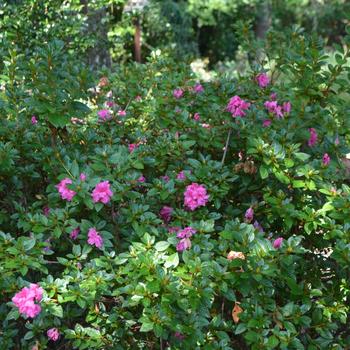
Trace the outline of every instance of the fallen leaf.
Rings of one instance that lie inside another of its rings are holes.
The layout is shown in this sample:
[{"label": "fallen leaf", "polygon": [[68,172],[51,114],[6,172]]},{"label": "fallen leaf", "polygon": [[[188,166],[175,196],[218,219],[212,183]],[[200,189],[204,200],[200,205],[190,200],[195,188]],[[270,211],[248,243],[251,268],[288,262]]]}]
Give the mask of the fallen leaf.
[{"label": "fallen leaf", "polygon": [[239,315],[242,311],[243,313],[243,309],[240,307],[238,302],[236,302],[232,311],[232,315],[233,321],[237,324],[239,321],[240,320]]}]

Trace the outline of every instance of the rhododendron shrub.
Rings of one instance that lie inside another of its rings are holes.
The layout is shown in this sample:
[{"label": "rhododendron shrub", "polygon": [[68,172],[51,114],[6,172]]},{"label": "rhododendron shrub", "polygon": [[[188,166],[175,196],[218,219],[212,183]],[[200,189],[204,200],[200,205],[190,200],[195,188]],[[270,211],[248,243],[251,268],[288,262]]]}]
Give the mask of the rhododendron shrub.
[{"label": "rhododendron shrub", "polygon": [[[69,115],[56,126],[50,122],[57,116],[51,108],[63,113],[61,94],[44,108],[43,85],[35,87],[37,75],[27,70],[5,72],[16,82],[2,81],[5,90],[0,90],[0,112],[3,117],[0,131],[0,284],[2,288],[0,312],[0,348],[7,349],[285,349],[349,349],[350,192],[349,175],[349,85],[347,81],[349,51],[344,47],[329,66],[317,42],[294,33],[286,41],[276,33],[269,38],[267,56],[259,45],[252,56],[262,58],[236,80],[219,74],[210,81],[203,81],[186,66],[157,54],[146,64],[115,67],[111,72],[96,76],[95,86],[88,91],[81,85],[81,94],[73,94],[82,104],[69,102]],[[99,113],[107,107],[109,112],[102,121]],[[52,75],[61,63],[53,59]],[[68,79],[72,84],[79,85],[80,79]],[[50,70],[37,76],[45,79]]]}]

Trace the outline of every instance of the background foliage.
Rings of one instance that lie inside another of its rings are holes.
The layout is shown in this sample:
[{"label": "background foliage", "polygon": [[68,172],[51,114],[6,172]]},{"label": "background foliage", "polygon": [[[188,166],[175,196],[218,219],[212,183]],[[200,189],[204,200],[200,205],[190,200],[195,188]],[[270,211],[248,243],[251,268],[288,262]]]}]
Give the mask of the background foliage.
[{"label": "background foliage", "polygon": [[[58,1],[23,0],[0,3],[1,72],[0,79],[0,283],[0,349],[347,349],[350,345],[350,335],[348,326],[350,261],[348,160],[345,155],[349,152],[349,37],[346,33],[349,10],[346,1],[153,1],[142,15],[144,64],[133,64],[132,55],[135,14],[123,13],[124,1]],[[16,293],[31,283],[38,283],[44,290],[40,314],[33,319],[21,316],[11,300]],[[192,182],[204,185],[210,197],[206,205],[191,211],[184,207],[184,192]],[[100,181],[109,181],[114,195],[107,204],[93,202],[91,193]],[[245,116],[233,118],[225,107],[235,94],[251,104]],[[190,226],[196,230],[189,249],[177,251],[176,229]],[[264,106],[274,99],[280,104],[291,102],[291,111],[278,118]],[[71,201],[62,200],[56,186],[64,178],[71,178],[69,189],[77,192]],[[88,243],[88,231],[93,227],[101,234],[104,246],[100,249]],[[255,77],[262,72],[268,73],[271,82],[264,88],[259,86]],[[47,330],[56,327],[61,335],[57,341],[48,339]],[[174,210],[169,221],[160,213],[165,205]],[[317,141],[310,145],[310,128],[317,132]],[[206,61],[213,71],[209,73],[195,59]],[[107,110],[110,117],[103,121],[98,115]],[[242,258],[227,259],[232,250]],[[253,220],[245,214],[250,207],[254,211]],[[175,89],[182,89],[181,99],[174,96]],[[80,231],[76,239],[71,232],[78,227]],[[204,91],[195,91],[200,81]],[[274,240],[283,237],[280,248]],[[331,158],[329,163],[324,161],[325,153]]]}]

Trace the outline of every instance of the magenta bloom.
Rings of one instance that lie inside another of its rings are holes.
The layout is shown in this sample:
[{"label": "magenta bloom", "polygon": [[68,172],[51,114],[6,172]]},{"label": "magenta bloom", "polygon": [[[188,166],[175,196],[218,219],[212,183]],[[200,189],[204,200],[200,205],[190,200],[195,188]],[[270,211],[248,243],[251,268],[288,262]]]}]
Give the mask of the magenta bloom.
[{"label": "magenta bloom", "polygon": [[177,99],[180,99],[183,95],[184,91],[180,88],[177,88],[179,89],[175,89],[173,92],[173,96]]},{"label": "magenta bloom", "polygon": [[268,77],[266,73],[261,73],[256,76],[256,80],[259,86],[259,87],[264,88],[268,86],[270,82],[270,78]]},{"label": "magenta bloom", "polygon": [[85,181],[86,179],[86,175],[83,173],[81,173],[79,177],[81,181]]},{"label": "magenta bloom", "polygon": [[52,328],[48,330],[47,333],[48,338],[53,341],[57,341],[60,335],[60,334],[57,328]]},{"label": "magenta bloom", "polygon": [[324,157],[322,159],[323,165],[328,166],[331,160],[330,156],[326,153],[322,156]]},{"label": "magenta bloom", "polygon": [[134,152],[136,148],[137,149],[138,148],[138,144],[136,143],[131,143],[133,144],[129,144],[128,147],[130,153]]},{"label": "magenta bloom", "polygon": [[204,185],[200,185],[196,183],[192,183],[192,184],[187,186],[185,191],[184,194],[184,202],[185,206],[189,208],[192,211],[196,209],[197,207],[201,206],[205,206],[209,198],[209,196]]},{"label": "magenta bloom", "polygon": [[191,248],[191,242],[189,238],[184,238],[182,239],[178,242],[176,247],[177,251],[181,252],[183,251]]},{"label": "magenta bloom", "polygon": [[181,341],[185,339],[185,337],[182,333],[178,332],[175,332],[174,336],[179,340]]},{"label": "magenta bloom", "polygon": [[263,121],[263,127],[269,127],[271,125],[272,121],[268,119],[267,119]]},{"label": "magenta bloom", "polygon": [[285,114],[289,114],[291,110],[291,104],[288,100],[288,102],[284,102],[282,106],[283,110]]},{"label": "magenta bloom", "polygon": [[313,128],[311,128],[309,129],[310,135],[308,142],[308,144],[311,148],[312,147],[317,143],[318,137],[317,131]]},{"label": "magenta bloom", "polygon": [[74,240],[77,239],[78,236],[80,232],[80,228],[79,227],[74,229],[73,229],[70,234],[70,238]]},{"label": "magenta bloom", "polygon": [[283,242],[283,238],[282,237],[278,237],[280,238],[275,239],[273,243],[273,247],[276,249],[282,248],[281,247]]},{"label": "magenta bloom", "polygon": [[264,105],[268,111],[268,112],[273,114],[278,118],[282,118],[283,116],[282,107],[278,105],[277,101],[266,101],[264,104]]},{"label": "magenta bloom", "polygon": [[233,97],[232,97],[229,102],[226,108],[226,110],[232,114],[232,117],[238,117],[236,116],[242,117],[246,115],[245,111],[249,109],[250,105],[250,103],[245,101],[238,96],[237,95]]},{"label": "magenta bloom", "polygon": [[245,219],[247,222],[251,222],[253,220],[254,216],[254,211],[251,207],[247,209],[245,213]]},{"label": "magenta bloom", "polygon": [[106,101],[106,103],[105,103],[107,107],[111,108],[116,104],[112,101]]},{"label": "magenta bloom", "polygon": [[60,194],[62,199],[64,199],[68,201],[71,201],[72,199],[76,194],[76,192],[68,188],[67,185],[72,184],[72,180],[68,178],[64,178],[66,179],[61,180],[59,184],[55,186]]},{"label": "magenta bloom", "polygon": [[109,181],[103,181],[99,183],[98,183],[94,189],[92,193],[92,198],[94,203],[101,202],[104,204],[107,204],[110,200],[113,194],[112,190],[111,192]]},{"label": "magenta bloom", "polygon": [[106,109],[103,109],[97,112],[98,115],[100,120],[105,121],[111,118],[111,116],[110,111]]},{"label": "magenta bloom", "polygon": [[193,117],[194,120],[199,121],[200,120],[200,116],[199,113],[195,113]]},{"label": "magenta bloom", "polygon": [[147,180],[146,179],[142,174],[137,180],[138,182],[143,183]]},{"label": "magenta bloom", "polygon": [[90,228],[88,232],[88,244],[93,245],[100,249],[102,247],[103,243],[103,239],[100,235],[95,228]]},{"label": "magenta bloom", "polygon": [[38,121],[36,117],[36,116],[33,115],[31,119],[31,123],[34,125],[38,123]]},{"label": "magenta bloom", "polygon": [[195,94],[196,93],[200,93],[204,91],[204,90],[203,86],[199,83],[197,83],[194,87]]},{"label": "magenta bloom", "polygon": [[194,234],[196,233],[196,230],[189,226],[190,227],[187,227],[179,231],[178,230],[177,237],[177,238],[181,239],[185,238],[189,238]]},{"label": "magenta bloom", "polygon": [[161,175],[161,179],[165,182],[168,183],[170,181],[170,177],[166,175],[162,176]]},{"label": "magenta bloom", "polygon": [[47,206],[46,205],[43,209],[43,213],[45,216],[49,216],[51,209]]},{"label": "magenta bloom", "polygon": [[186,180],[186,176],[184,172],[185,171],[180,171],[177,175],[176,179],[182,181]]},{"label": "magenta bloom", "polygon": [[43,293],[43,289],[39,285],[35,284],[30,284],[30,287],[25,287],[12,298],[12,301],[17,308],[18,308],[20,313],[27,317],[33,318],[37,316],[41,311],[41,307],[39,304],[35,304],[35,301],[40,302],[42,298]]},{"label": "magenta bloom", "polygon": [[170,222],[172,216],[173,210],[174,209],[168,206],[164,206],[160,211],[160,215],[163,221],[166,223]]},{"label": "magenta bloom", "polygon": [[123,117],[126,116],[126,111],[124,110],[119,110],[117,114],[119,114],[117,115]]},{"label": "magenta bloom", "polygon": [[274,92],[270,94],[270,99],[272,100],[276,100],[277,98],[277,93]]}]

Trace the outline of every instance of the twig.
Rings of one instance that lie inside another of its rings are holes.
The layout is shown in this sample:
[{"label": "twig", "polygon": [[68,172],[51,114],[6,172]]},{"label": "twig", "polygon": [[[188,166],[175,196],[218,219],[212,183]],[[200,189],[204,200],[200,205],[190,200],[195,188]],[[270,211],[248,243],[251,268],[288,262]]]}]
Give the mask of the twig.
[{"label": "twig", "polygon": [[226,156],[228,148],[228,145],[229,143],[232,130],[233,129],[229,129],[229,130],[226,141],[224,152],[221,163],[222,167],[223,166]]}]

